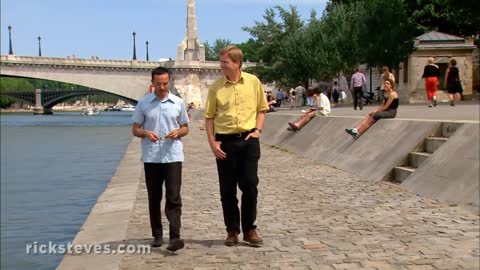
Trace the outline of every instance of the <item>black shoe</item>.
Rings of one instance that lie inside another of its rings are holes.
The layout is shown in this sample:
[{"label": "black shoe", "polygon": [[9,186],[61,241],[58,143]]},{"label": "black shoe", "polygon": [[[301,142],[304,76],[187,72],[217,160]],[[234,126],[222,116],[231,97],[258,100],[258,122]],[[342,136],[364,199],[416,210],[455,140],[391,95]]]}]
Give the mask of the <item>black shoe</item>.
[{"label": "black shoe", "polygon": [[155,248],[157,247],[161,247],[163,243],[163,239],[161,237],[159,238],[154,238],[151,243],[151,245],[150,243],[151,247]]},{"label": "black shoe", "polygon": [[435,98],[433,101],[433,106],[436,107],[437,105],[437,101]]},{"label": "black shoe", "polygon": [[288,124],[293,131],[297,131],[300,129],[298,127],[291,122],[288,122]]},{"label": "black shoe", "polygon": [[180,249],[184,248],[184,241],[181,239],[171,239],[166,249],[172,252],[174,252]]},{"label": "black shoe", "polygon": [[346,133],[347,133],[353,137],[355,141],[358,137],[358,133],[355,129],[351,128],[347,128],[346,130],[345,128]]}]

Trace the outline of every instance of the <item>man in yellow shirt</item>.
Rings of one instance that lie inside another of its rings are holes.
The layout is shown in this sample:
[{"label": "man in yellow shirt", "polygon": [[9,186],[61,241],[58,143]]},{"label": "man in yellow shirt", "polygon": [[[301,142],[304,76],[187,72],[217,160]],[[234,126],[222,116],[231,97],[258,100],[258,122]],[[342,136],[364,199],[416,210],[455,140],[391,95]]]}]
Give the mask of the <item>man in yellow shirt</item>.
[{"label": "man in yellow shirt", "polygon": [[[258,78],[251,74],[240,71],[243,60],[242,50],[234,46],[227,46],[220,51],[220,65],[224,76],[216,81],[209,89],[205,110],[205,122],[208,139],[211,149],[216,158],[220,187],[220,191],[224,220],[227,232],[227,237],[224,245],[231,246],[238,244],[238,236],[241,231],[240,224],[244,235],[243,240],[254,246],[261,246],[263,242],[262,238],[257,234],[255,226],[258,191],[257,187],[259,181],[257,173],[260,150],[259,138],[261,135],[266,113],[269,107],[261,83]],[[241,215],[238,207],[237,192],[237,185],[242,192],[241,203]]]}]

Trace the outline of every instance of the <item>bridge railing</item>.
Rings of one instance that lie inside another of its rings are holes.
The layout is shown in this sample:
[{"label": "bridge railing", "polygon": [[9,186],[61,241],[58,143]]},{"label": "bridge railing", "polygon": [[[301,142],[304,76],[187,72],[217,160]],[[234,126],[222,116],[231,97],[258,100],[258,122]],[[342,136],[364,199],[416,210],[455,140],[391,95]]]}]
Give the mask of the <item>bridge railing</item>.
[{"label": "bridge railing", "polygon": [[[19,56],[17,55],[0,55],[0,62],[3,64],[23,64],[40,65],[63,66],[83,66],[103,68],[109,67],[112,68],[133,68],[152,69],[159,66],[167,67],[173,69],[205,69],[220,70],[219,61],[160,61],[119,60],[103,59],[70,58],[52,57]],[[247,62],[242,65],[245,67],[256,65],[252,62]]]}]

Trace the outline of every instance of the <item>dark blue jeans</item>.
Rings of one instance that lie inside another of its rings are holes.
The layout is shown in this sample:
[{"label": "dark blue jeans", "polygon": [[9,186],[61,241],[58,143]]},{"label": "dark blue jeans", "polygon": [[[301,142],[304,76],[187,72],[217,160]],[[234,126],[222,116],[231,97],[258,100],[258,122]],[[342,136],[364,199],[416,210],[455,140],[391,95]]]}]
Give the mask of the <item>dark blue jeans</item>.
[{"label": "dark blue jeans", "polygon": [[[222,135],[216,134],[216,140],[222,142],[221,148],[227,155],[226,159],[222,160],[217,159],[217,168],[219,177],[220,191],[225,226],[227,231],[236,231],[240,234],[240,219],[241,221],[241,228],[244,233],[256,228],[255,224],[256,218],[258,189],[257,188],[259,180],[257,175],[258,165],[258,161],[260,157],[260,146],[258,138],[250,138],[245,142],[245,136],[236,137],[235,135]],[[241,201],[241,214],[238,206],[237,191],[237,185],[242,192]]]},{"label": "dark blue jeans", "polygon": [[165,195],[166,199],[165,208],[165,213],[169,222],[169,235],[170,239],[176,239],[180,238],[180,234],[182,206],[182,202],[180,193],[182,180],[182,162],[175,162],[171,163],[144,163],[146,185],[148,194],[149,207],[150,223],[153,237],[162,239],[163,233],[161,218],[161,204],[163,183],[165,182]]},{"label": "dark blue jeans", "polygon": [[357,103],[361,111],[363,108],[363,102],[362,100],[363,96],[363,92],[362,87],[354,87],[353,100],[354,105],[354,109],[357,109]]}]

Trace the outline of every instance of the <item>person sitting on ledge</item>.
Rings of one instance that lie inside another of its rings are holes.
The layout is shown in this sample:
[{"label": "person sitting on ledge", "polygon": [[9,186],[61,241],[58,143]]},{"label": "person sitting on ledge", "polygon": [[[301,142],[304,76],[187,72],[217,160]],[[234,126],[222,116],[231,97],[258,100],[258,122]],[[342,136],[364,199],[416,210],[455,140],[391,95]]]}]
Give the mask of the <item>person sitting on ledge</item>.
[{"label": "person sitting on ledge", "polygon": [[349,134],[355,139],[356,139],[362,134],[371,126],[380,119],[387,118],[396,118],[397,109],[399,104],[398,94],[395,88],[393,80],[389,79],[385,79],[384,84],[385,95],[383,104],[371,112],[358,124],[353,128],[347,128],[345,131]]},{"label": "person sitting on ledge", "polygon": [[313,101],[313,105],[308,111],[304,111],[300,118],[295,122],[289,122],[287,130],[292,131],[297,131],[299,130],[308,123],[316,116],[327,116],[331,111],[330,102],[327,96],[323,93],[321,91],[317,86],[314,90]]}]

